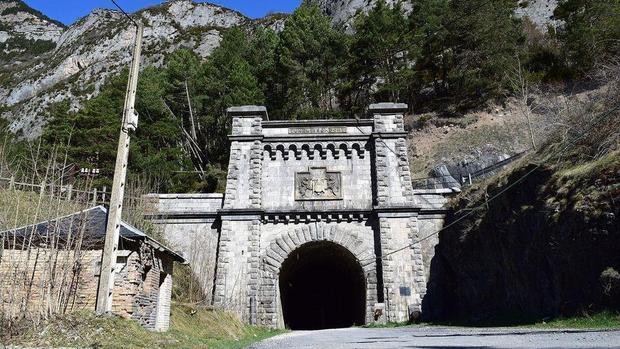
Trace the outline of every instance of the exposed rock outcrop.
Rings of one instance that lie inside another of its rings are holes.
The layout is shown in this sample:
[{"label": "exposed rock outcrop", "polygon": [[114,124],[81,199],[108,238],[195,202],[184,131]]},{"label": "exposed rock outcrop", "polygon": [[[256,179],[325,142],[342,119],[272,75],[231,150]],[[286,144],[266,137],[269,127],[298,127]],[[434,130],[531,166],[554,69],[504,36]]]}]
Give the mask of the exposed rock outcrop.
[{"label": "exposed rock outcrop", "polygon": [[[375,6],[378,0],[317,0],[318,5],[326,14],[332,18],[332,23],[336,25],[341,25],[350,30],[355,16],[359,13],[365,13]],[[552,17],[554,11],[557,6],[557,0],[522,0],[519,7],[516,12],[518,16],[527,16],[538,26],[544,29],[549,24],[556,24]],[[393,5],[400,2],[406,11],[412,10],[411,1],[403,0],[384,0],[389,5]]]},{"label": "exposed rock outcrop", "polygon": [[33,55],[48,51],[54,48],[65,27],[60,23],[50,19],[38,12],[30,8],[21,1],[17,0],[9,1],[0,1],[0,69],[5,68],[25,60],[32,59]]},{"label": "exposed rock outcrop", "polygon": [[463,154],[451,159],[443,159],[441,164],[432,169],[429,173],[429,177],[434,178],[438,187],[445,188],[461,187],[461,183],[467,182],[472,176],[477,180],[481,177],[487,177],[497,172],[493,170],[493,166],[498,166],[498,171],[501,167],[498,165],[515,155],[508,154],[494,146],[487,144],[486,146],[472,150],[470,154]]},{"label": "exposed rock outcrop", "polygon": [[[538,168],[533,165],[525,166],[476,193],[464,195],[456,204],[457,212],[447,220],[446,224],[455,223],[440,234],[435,256],[432,261],[427,295],[424,300],[424,315],[427,320],[444,321],[461,321],[485,324],[511,323],[561,315],[573,315],[583,310],[619,309],[620,303],[614,297],[617,285],[613,276],[620,267],[620,230],[617,218],[620,212],[617,202],[619,196],[620,164],[617,160],[602,169],[583,173],[578,169],[560,172],[547,168]],[[487,198],[505,190],[499,199],[486,203]],[[472,213],[471,208],[482,204],[482,209]],[[529,173],[522,182],[517,181]]]},{"label": "exposed rock outcrop", "polygon": [[553,18],[553,14],[558,4],[558,0],[522,0],[519,7],[516,12],[518,16],[528,17],[536,26],[542,30],[545,30],[548,25],[556,26],[560,23]]},{"label": "exposed rock outcrop", "polygon": [[[376,5],[377,0],[318,0],[317,3],[322,10],[329,16],[330,16],[334,25],[343,25],[345,28],[350,29],[354,18],[358,13],[366,13]],[[411,8],[410,2],[404,0],[402,3],[403,8],[410,10]],[[393,5],[402,1],[398,0],[385,0],[386,4]]]},{"label": "exposed rock outcrop", "polygon": [[[97,95],[103,83],[111,76],[116,74],[129,63],[134,30],[120,12],[108,10],[97,10],[68,27],[46,17],[19,0],[0,0],[0,116],[10,121],[10,129],[29,138],[38,137],[45,122],[46,109],[53,103],[70,99],[73,109],[77,109],[84,100]],[[190,48],[203,57],[207,57],[218,46],[221,39],[220,30],[234,26],[266,26],[280,32],[283,28],[285,15],[277,14],[255,21],[250,20],[238,12],[208,3],[197,3],[191,0],[172,0],[160,5],[139,11],[135,16],[145,23],[144,52],[144,65],[162,65],[165,55],[179,48]],[[375,5],[376,0],[318,0],[320,7],[331,17],[334,24],[343,25],[350,30],[355,14],[367,11]],[[521,11],[538,23],[543,23],[555,6],[556,0],[533,0]],[[412,8],[407,0],[402,5],[407,9]],[[386,0],[391,5],[398,0]]]}]

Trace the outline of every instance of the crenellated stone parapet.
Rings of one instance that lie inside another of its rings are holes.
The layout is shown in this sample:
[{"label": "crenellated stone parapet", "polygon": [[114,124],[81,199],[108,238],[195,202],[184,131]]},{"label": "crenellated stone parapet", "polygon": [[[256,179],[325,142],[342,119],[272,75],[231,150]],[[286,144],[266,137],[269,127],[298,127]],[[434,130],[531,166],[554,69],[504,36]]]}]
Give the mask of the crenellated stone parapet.
[{"label": "crenellated stone parapet", "polygon": [[351,159],[355,158],[364,159],[371,147],[371,143],[365,140],[360,141],[338,142],[337,141],[329,142],[298,142],[276,143],[265,143],[264,146],[265,155],[272,161],[279,159],[286,161],[291,160],[301,160],[304,158],[312,160],[317,159],[325,160],[332,159],[336,160],[342,158]]}]

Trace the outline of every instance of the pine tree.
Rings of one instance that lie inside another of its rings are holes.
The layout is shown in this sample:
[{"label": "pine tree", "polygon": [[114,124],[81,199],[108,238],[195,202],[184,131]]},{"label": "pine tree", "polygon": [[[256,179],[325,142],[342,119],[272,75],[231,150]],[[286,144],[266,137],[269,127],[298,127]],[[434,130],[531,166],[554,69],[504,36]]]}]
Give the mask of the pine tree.
[{"label": "pine tree", "polygon": [[388,6],[384,0],[380,0],[366,15],[359,15],[354,24],[355,33],[351,39],[350,58],[347,67],[346,79],[340,87],[340,94],[346,108],[351,110],[353,114],[359,114],[370,101],[380,101],[407,102],[407,87],[412,77],[410,66],[411,59],[416,56],[417,48],[413,43],[408,21],[404,11],[399,3],[393,6]]},{"label": "pine tree", "polygon": [[[226,109],[231,106],[251,104],[263,104],[265,100],[261,87],[253,69],[257,69],[256,75],[261,66],[257,57],[254,66],[247,59],[252,56],[248,34],[240,28],[231,28],[224,32],[220,45],[205,62],[190,50],[181,50],[174,53],[167,59],[166,70],[166,80],[167,84],[165,99],[173,114],[183,118],[183,126],[187,134],[195,134],[192,138],[198,145],[200,154],[193,154],[195,165],[206,171],[226,167],[228,160],[228,146],[227,137],[230,131],[231,123],[226,114]],[[265,71],[265,75],[270,73]]]},{"label": "pine tree", "polygon": [[[420,110],[427,109],[429,103],[436,102],[448,95],[449,84],[447,78],[452,59],[451,51],[449,47],[449,37],[450,33],[446,25],[450,16],[450,0],[416,0],[411,3],[413,8],[410,17],[410,26],[412,33],[412,40],[419,48],[418,54],[415,58],[415,78],[411,82],[410,88],[414,91],[411,102]],[[427,88],[431,88],[435,95],[433,99],[427,100],[421,96],[421,91]]]},{"label": "pine tree", "polygon": [[252,35],[250,40],[248,49],[245,56],[250,65],[253,74],[256,78],[265,97],[265,102],[269,111],[273,110],[278,103],[276,100],[279,96],[277,92],[277,69],[276,65],[277,57],[277,48],[279,44],[279,35],[269,28],[258,28]]},{"label": "pine tree", "polygon": [[238,28],[231,28],[225,32],[221,44],[213,53],[204,66],[203,74],[204,98],[200,121],[202,125],[205,139],[207,156],[210,162],[226,165],[228,161],[228,146],[227,137],[231,129],[231,121],[227,118],[226,109],[233,106],[253,104],[264,105],[264,97],[258,81],[252,73],[252,68],[246,58],[249,43],[247,35],[244,31]]},{"label": "pine tree", "polygon": [[[51,122],[45,127],[42,138],[48,148],[59,147],[61,152],[67,151],[68,161],[79,167],[98,168],[102,171],[94,186],[110,185],[113,174],[127,79],[127,70],[118,76],[111,79],[103,88],[98,96],[86,102],[78,112],[70,112],[68,103],[61,103],[52,108],[50,112]],[[174,186],[174,172],[187,166],[188,159],[180,146],[180,135],[177,122],[165,111],[160,99],[163,92],[163,74],[154,68],[146,68],[141,72],[136,101],[136,109],[140,116],[138,128],[132,139],[129,165],[131,174],[146,174],[162,183],[162,191]]]},{"label": "pine tree", "polygon": [[411,18],[411,24],[414,40],[421,49],[415,68],[418,85],[411,88],[418,90],[418,96],[422,98],[422,91],[432,90],[432,97],[429,101],[433,109],[460,111],[476,107],[488,99],[504,96],[506,92],[506,71],[514,65],[515,57],[520,53],[523,37],[520,21],[513,15],[518,2],[511,0],[500,0],[496,1],[480,0],[459,1],[455,0],[414,0]]},{"label": "pine tree", "polygon": [[555,19],[564,21],[565,25],[560,27],[558,36],[562,41],[565,49],[568,65],[580,75],[587,73],[596,63],[609,58],[620,55],[620,0],[561,0],[554,12]]},{"label": "pine tree", "polygon": [[515,17],[516,2],[511,0],[488,1],[484,0],[472,0],[470,1],[452,1],[451,6],[453,16],[447,26],[451,34],[451,40],[450,44],[453,54],[452,69],[448,77],[452,85],[453,92],[463,107],[471,107],[470,101],[475,102],[503,95],[505,84],[505,72],[513,65],[515,56],[519,50],[519,43],[523,39],[519,21]]},{"label": "pine tree", "polygon": [[281,103],[273,112],[274,117],[290,119],[299,118],[312,118],[323,117],[336,110],[335,91],[338,76],[343,64],[342,60],[346,51],[344,34],[332,28],[329,18],[323,14],[315,4],[303,3],[286,21],[284,30],[280,34],[277,59],[278,81],[277,92],[281,95],[276,99]]}]

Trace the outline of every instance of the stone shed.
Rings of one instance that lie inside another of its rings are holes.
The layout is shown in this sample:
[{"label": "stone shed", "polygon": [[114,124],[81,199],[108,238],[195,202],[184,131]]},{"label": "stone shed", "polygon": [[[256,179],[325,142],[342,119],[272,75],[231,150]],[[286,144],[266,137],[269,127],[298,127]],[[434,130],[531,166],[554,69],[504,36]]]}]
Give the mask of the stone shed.
[{"label": "stone shed", "polygon": [[[5,314],[15,311],[47,311],[51,306],[64,311],[95,310],[107,217],[107,209],[101,205],[71,215],[13,230],[0,233],[2,243],[0,251],[0,310]],[[119,243],[112,310],[114,314],[136,321],[149,330],[166,331],[169,327],[173,266],[174,262],[185,262],[184,258],[138,229],[122,221]]]}]

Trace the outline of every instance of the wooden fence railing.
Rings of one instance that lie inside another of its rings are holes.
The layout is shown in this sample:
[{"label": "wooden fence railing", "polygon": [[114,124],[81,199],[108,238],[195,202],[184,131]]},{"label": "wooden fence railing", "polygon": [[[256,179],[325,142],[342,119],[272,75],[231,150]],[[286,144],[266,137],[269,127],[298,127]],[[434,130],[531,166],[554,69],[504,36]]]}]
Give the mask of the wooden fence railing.
[{"label": "wooden fence railing", "polygon": [[94,188],[87,191],[74,188],[72,184],[66,185],[58,185],[51,183],[47,183],[43,182],[39,184],[35,184],[16,181],[14,177],[8,178],[0,177],[0,187],[24,191],[30,191],[38,193],[41,195],[48,195],[63,198],[67,200],[80,200],[92,203],[94,205],[105,204],[109,204],[110,193],[105,185],[102,189]]}]

